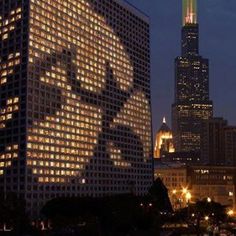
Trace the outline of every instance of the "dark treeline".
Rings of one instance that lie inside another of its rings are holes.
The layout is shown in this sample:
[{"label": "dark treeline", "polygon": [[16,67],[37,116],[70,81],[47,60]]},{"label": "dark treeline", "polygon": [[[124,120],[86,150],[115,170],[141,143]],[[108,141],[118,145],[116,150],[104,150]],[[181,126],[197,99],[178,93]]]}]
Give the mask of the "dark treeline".
[{"label": "dark treeline", "polygon": [[42,208],[42,213],[51,223],[53,229],[59,232],[63,229],[73,229],[72,231],[81,235],[100,235],[104,236],[109,235],[124,235],[131,234],[135,232],[151,230],[155,228],[155,232],[152,233],[157,236],[161,225],[160,212],[172,212],[172,208],[168,196],[167,190],[160,179],[157,179],[146,196],[138,197],[131,194],[108,196],[101,198],[91,198],[87,197],[81,198],[73,197],[75,198],[58,198],[50,201]]},{"label": "dark treeline", "polygon": [[[132,194],[128,194],[109,196],[100,198],[80,197],[71,197],[53,199],[46,203],[41,212],[41,217],[46,222],[50,222],[50,230],[43,234],[50,235],[61,235],[65,236],[70,235],[90,236],[97,235],[105,236],[128,235],[137,235],[138,232],[147,232],[151,235],[158,235],[161,225],[164,221],[161,216],[160,212],[172,212],[172,207],[168,196],[168,192],[161,180],[157,179],[153,184],[149,192],[146,196],[139,197]],[[1,216],[0,223],[2,225],[6,224],[13,229],[11,235],[31,235],[41,235],[40,230],[34,229],[31,225],[29,218],[26,213],[25,204],[24,200],[19,199],[13,194],[9,197],[1,198],[0,211]]]}]

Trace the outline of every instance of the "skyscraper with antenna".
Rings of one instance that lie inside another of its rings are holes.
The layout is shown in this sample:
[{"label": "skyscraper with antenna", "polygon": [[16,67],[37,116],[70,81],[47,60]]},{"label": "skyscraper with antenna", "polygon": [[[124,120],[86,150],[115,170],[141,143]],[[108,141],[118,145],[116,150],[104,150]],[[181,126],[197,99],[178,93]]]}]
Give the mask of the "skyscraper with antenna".
[{"label": "skyscraper with antenna", "polygon": [[213,116],[213,106],[212,102],[209,98],[209,63],[208,59],[202,57],[199,53],[199,28],[197,16],[197,0],[182,0],[183,11],[182,14],[182,34],[181,47],[182,51],[181,55],[175,59],[175,100],[172,106],[172,125],[175,148],[178,151],[200,151],[200,144],[201,128],[202,122]]}]

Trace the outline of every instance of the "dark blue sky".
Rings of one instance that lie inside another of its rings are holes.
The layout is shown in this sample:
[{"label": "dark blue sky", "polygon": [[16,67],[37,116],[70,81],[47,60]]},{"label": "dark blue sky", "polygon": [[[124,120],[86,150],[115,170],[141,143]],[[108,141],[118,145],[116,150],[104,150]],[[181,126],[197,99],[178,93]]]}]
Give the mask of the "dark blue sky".
[{"label": "dark blue sky", "polygon": [[[214,116],[222,116],[229,121],[229,124],[236,125],[236,0],[198,0],[198,16],[200,27],[200,54],[204,57],[209,58],[210,62],[210,96],[214,103]],[[150,16],[151,28],[151,50],[152,84],[153,126],[154,132],[159,128],[163,116],[166,116],[169,124],[171,123],[171,105],[173,101],[174,91],[174,58],[180,54],[180,49],[181,17],[182,11],[181,0],[127,0],[132,4]]]}]

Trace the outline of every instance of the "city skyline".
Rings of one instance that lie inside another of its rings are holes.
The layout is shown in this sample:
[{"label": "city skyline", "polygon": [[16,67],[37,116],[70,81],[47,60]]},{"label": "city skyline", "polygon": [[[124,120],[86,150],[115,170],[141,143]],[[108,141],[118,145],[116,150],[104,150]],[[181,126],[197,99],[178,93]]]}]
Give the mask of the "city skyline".
[{"label": "city skyline", "polygon": [[[236,14],[234,14],[236,7],[236,1],[229,0],[227,5],[221,0],[214,1],[210,0],[208,1],[198,0],[198,8],[199,15],[198,19],[200,26],[200,36],[201,54],[210,59],[210,96],[214,103],[214,116],[221,116],[228,120],[231,125],[236,125],[236,111],[234,108],[236,100],[233,89],[236,84],[234,80],[236,76],[236,69],[234,59],[235,51],[233,47],[233,43],[236,39],[236,30],[233,23],[236,18]],[[142,0],[127,0],[132,4],[150,16],[151,27],[151,63],[152,101],[153,123],[153,133],[155,134],[161,123],[163,115],[167,117],[167,122],[171,124],[171,106],[174,96],[174,57],[179,54],[181,50],[180,45],[181,33],[180,33],[182,17],[182,1],[172,1],[170,0],[159,2],[152,0],[147,2]],[[227,55],[227,60],[225,60],[225,55]]]},{"label": "city skyline", "polygon": [[64,0],[2,0],[0,6],[0,232],[12,235],[69,235],[73,236],[98,235],[205,235],[236,235],[236,95],[234,91],[236,87],[236,50],[234,46],[236,39],[236,0],[212,0]]}]

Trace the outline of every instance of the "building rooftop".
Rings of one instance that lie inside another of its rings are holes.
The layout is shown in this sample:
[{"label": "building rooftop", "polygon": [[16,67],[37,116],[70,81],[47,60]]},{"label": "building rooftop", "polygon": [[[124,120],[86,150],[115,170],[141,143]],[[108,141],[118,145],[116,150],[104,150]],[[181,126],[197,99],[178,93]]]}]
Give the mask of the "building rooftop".
[{"label": "building rooftop", "polygon": [[159,130],[157,131],[160,132],[161,131],[166,132],[170,132],[171,130],[167,124],[166,121],[165,116],[163,119],[163,122]]},{"label": "building rooftop", "polygon": [[146,22],[149,23],[149,16],[145,13],[132,4],[126,0],[115,0],[118,4],[122,6],[133,13],[134,14],[139,17]]},{"label": "building rooftop", "polygon": [[154,163],[154,168],[159,169],[166,169],[181,168],[186,168],[186,165],[182,163],[164,162],[157,160],[155,160]]},{"label": "building rooftop", "polygon": [[236,167],[234,166],[222,165],[203,165],[199,164],[193,165],[190,166],[182,163],[164,162],[155,160],[154,163],[154,169],[180,169],[184,168],[197,169],[201,169],[218,170],[236,170]]}]

